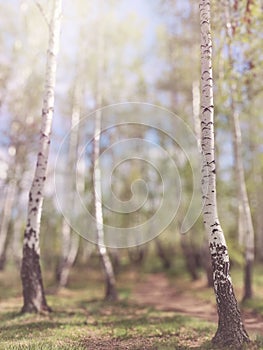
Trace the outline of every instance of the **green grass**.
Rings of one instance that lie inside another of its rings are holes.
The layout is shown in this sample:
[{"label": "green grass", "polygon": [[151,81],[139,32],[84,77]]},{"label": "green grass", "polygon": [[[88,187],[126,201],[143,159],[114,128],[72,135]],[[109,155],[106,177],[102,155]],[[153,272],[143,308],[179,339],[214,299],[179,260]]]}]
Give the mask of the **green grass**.
[{"label": "green grass", "polygon": [[[10,269],[0,275],[0,295],[3,296],[0,306],[0,350],[42,350],[80,350],[88,349],[92,350],[101,349],[113,350],[124,349],[140,350],[207,349],[216,349],[209,343],[216,330],[215,324],[178,314],[172,311],[160,311],[153,308],[136,305],[129,301],[135,281],[139,281],[144,278],[142,274],[126,271],[118,277],[120,301],[112,304],[103,301],[103,289],[102,276],[94,271],[78,271],[71,275],[69,288],[60,290],[56,295],[50,287],[47,299],[54,312],[47,315],[23,315],[19,314],[22,303],[18,273]],[[249,349],[263,349],[263,337],[258,337],[249,347]],[[178,278],[176,283],[184,287],[189,287],[189,279]],[[83,278],[84,272],[88,279]]]},{"label": "green grass", "polygon": [[[73,298],[60,297],[60,302],[57,306],[53,301],[54,312],[50,315],[21,315],[13,313],[4,313],[5,317],[1,319],[1,342],[0,349],[70,349],[97,349],[96,345],[100,349],[137,349],[143,349],[144,343],[148,344],[148,349],[160,349],[171,348],[180,349],[187,343],[195,344],[197,338],[207,342],[215,330],[214,325],[178,315],[172,312],[162,312],[130,304],[126,302],[111,304],[99,301],[84,301],[78,299],[74,293]],[[13,307],[17,308],[17,304],[13,302]],[[61,301],[65,310],[61,310]],[[65,311],[68,307],[70,311]]]}]

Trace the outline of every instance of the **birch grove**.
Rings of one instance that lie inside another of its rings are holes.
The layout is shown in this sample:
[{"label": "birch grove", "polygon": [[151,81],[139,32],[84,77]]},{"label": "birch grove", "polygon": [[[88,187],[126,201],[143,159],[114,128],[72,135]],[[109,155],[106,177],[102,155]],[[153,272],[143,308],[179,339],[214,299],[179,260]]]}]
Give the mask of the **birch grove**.
[{"label": "birch grove", "polygon": [[220,346],[231,346],[240,347],[250,340],[242,322],[241,315],[238,307],[229,272],[229,256],[224,234],[219,221],[217,208],[216,189],[216,170],[215,151],[214,128],[213,78],[212,71],[212,43],[210,23],[210,0],[200,0],[200,6],[201,49],[201,144],[203,153],[202,180],[203,206],[203,214],[205,227],[209,238],[209,245],[212,261],[213,271],[214,289],[216,298],[218,314],[218,329],[213,339],[213,343]]},{"label": "birch grove", "polygon": [[43,284],[40,263],[40,228],[43,200],[44,196],[43,194],[47,171],[48,159],[50,144],[50,138],[54,106],[54,94],[56,78],[57,57],[59,46],[60,29],[61,25],[62,0],[54,0],[53,5],[52,18],[49,25],[49,42],[48,46],[45,83],[42,114],[42,120],[38,150],[37,161],[34,176],[29,194],[27,217],[27,223],[24,235],[22,264],[21,271],[21,276],[23,288],[23,294],[24,304],[21,312],[35,312],[50,311],[46,299]]}]

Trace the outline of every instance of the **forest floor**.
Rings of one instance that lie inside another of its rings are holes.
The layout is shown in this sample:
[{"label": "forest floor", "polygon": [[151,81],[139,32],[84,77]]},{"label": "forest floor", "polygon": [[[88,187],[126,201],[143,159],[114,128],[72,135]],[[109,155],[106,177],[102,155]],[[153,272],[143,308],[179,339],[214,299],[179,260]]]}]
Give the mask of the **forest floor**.
[{"label": "forest floor", "polygon": [[[200,279],[191,283],[186,283],[185,285],[181,283],[178,286],[170,281],[164,273],[148,275],[145,281],[137,286],[132,296],[134,301],[140,305],[146,305],[155,307],[157,310],[166,311],[172,311],[177,312],[183,315],[194,317],[207,321],[212,322],[216,324],[218,319],[217,314],[215,299],[210,300],[206,298],[207,293],[205,284],[207,283],[204,279]],[[247,308],[242,310],[243,319],[247,330],[252,333],[258,333],[263,335],[263,317],[253,310]]]},{"label": "forest floor", "polygon": [[[201,279],[195,282],[184,276],[175,276],[164,273],[142,273],[135,270],[124,271],[117,277],[120,302],[110,303],[103,301],[103,286],[101,274],[91,269],[77,269],[72,273],[68,288],[55,290],[50,278],[47,288],[47,300],[53,310],[52,314],[34,315],[21,315],[19,312],[22,302],[18,271],[0,272],[0,350],[7,350],[130,350],[152,350],[215,349],[210,342],[215,332],[217,319],[213,291],[205,286],[205,280]],[[245,307],[244,312],[247,328],[253,342],[246,349],[263,349],[263,331],[262,314],[256,311],[257,307]],[[258,293],[263,290],[260,285]]]}]

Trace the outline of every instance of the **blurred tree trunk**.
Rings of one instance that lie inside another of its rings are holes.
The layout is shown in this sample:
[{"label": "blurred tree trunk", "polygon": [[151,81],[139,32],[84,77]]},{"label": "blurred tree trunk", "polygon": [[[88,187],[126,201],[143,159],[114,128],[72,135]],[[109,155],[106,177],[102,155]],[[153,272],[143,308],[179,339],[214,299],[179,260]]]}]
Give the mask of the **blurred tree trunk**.
[{"label": "blurred tree trunk", "polygon": [[105,296],[105,300],[114,301],[118,299],[114,272],[111,260],[104,242],[104,225],[102,203],[101,175],[100,162],[100,150],[101,128],[102,110],[101,112],[102,102],[103,77],[104,63],[104,33],[103,22],[99,18],[97,28],[97,43],[98,47],[97,54],[97,70],[96,103],[95,123],[93,143],[93,184],[94,206],[96,225],[98,250],[104,273],[106,289]]},{"label": "blurred tree trunk", "polygon": [[[250,299],[252,296],[252,270],[254,258],[254,231],[251,212],[249,202],[246,184],[242,153],[242,135],[240,126],[239,115],[235,100],[237,93],[236,83],[230,73],[230,104],[232,116],[232,132],[234,152],[235,168],[235,176],[237,177],[238,195],[238,218],[239,240],[245,247],[245,256],[244,279],[244,291],[243,300]],[[228,7],[226,10],[227,44],[228,52],[228,59],[231,72],[234,68],[234,64],[232,50],[232,41],[236,31],[235,26],[237,25],[230,19],[230,3],[228,0]]]},{"label": "blurred tree trunk", "polygon": [[59,287],[64,287],[68,284],[68,280],[70,271],[76,260],[79,248],[79,243],[80,239],[78,234],[74,232],[71,232],[71,228],[67,221],[63,217],[62,230],[61,228],[62,238],[62,253],[61,260],[57,269],[57,279]]},{"label": "blurred tree trunk", "polygon": [[23,225],[23,221],[21,219],[22,215],[21,210],[18,209],[18,212],[15,218],[14,219],[13,234],[12,239],[11,246],[13,257],[15,264],[19,269],[21,268],[22,254],[22,249],[21,234]]},{"label": "blurred tree trunk", "polygon": [[142,245],[140,246],[136,246],[129,248],[128,249],[128,255],[130,260],[132,264],[137,266],[141,266],[144,261],[145,260],[148,249],[146,245]]},{"label": "blurred tree trunk", "polygon": [[[94,204],[96,224],[97,236],[97,242],[99,254],[103,269],[105,278],[106,290],[105,296],[105,300],[113,301],[117,300],[117,294],[116,285],[113,267],[106,247],[104,243],[104,227],[103,218],[102,203],[101,180],[101,174],[99,161],[100,153],[100,144],[101,122],[101,110],[97,110],[95,116],[94,146],[93,155],[93,165],[94,169],[93,174],[93,182]],[[98,102],[102,101],[101,100],[99,91],[97,94],[97,106],[102,105]]]},{"label": "blurred tree trunk", "polygon": [[24,304],[21,312],[32,312],[51,311],[47,304],[42,280],[42,276],[40,264],[40,246],[39,242],[40,234],[40,226],[42,210],[44,185],[46,178],[50,141],[50,137],[54,106],[54,93],[56,77],[57,58],[57,54],[59,47],[59,41],[61,21],[62,0],[54,0],[53,5],[52,19],[49,25],[49,42],[47,56],[46,76],[44,92],[42,116],[42,121],[36,167],[31,189],[30,188],[28,205],[27,224],[24,235],[23,254],[21,273],[21,280],[22,280]]},{"label": "blurred tree trunk", "polygon": [[257,134],[257,125],[254,120],[255,119],[250,118],[250,127],[251,131],[250,144],[250,151],[253,156],[252,163],[252,171],[253,177],[252,177],[254,185],[253,196],[255,216],[256,245],[256,253],[257,259],[261,262],[263,262],[263,226],[262,213],[263,209],[262,202],[263,191],[262,186],[263,181],[262,170],[262,164],[258,161],[258,157],[254,156],[261,154],[260,146],[255,139],[255,135]]},{"label": "blurred tree trunk", "polygon": [[157,253],[159,257],[162,262],[164,270],[165,269],[169,269],[171,266],[171,260],[164,248],[160,238],[157,237],[154,241],[156,241],[155,242]]},{"label": "blurred tree trunk", "polygon": [[218,218],[216,194],[216,166],[214,150],[214,116],[213,93],[212,58],[212,45],[210,21],[210,0],[200,0],[201,53],[201,143],[204,157],[202,171],[202,189],[204,205],[203,212],[204,218],[204,222],[209,238],[209,244],[212,261],[213,270],[214,288],[217,304],[218,314],[219,318],[217,331],[212,341],[217,346],[222,346],[240,348],[250,340],[243,325],[240,312],[237,303],[229,273],[229,257],[225,237]]},{"label": "blurred tree trunk", "polygon": [[190,233],[186,234],[188,235],[181,235],[181,241],[180,239],[181,245],[181,246],[185,260],[187,270],[189,273],[193,281],[198,279],[197,265],[196,262],[195,250],[192,245],[190,241],[189,243],[189,237]]},{"label": "blurred tree trunk", "polygon": [[0,270],[3,270],[5,266],[6,258],[6,252],[7,240],[8,230],[11,218],[13,205],[14,203],[16,191],[16,181],[14,180],[10,180],[7,186],[6,194],[4,200],[4,205],[1,218],[0,229]]},{"label": "blurred tree trunk", "polygon": [[[78,152],[79,148],[79,141],[80,133],[79,126],[81,110],[81,104],[83,100],[83,87],[81,74],[83,74],[81,70],[83,57],[83,46],[81,41],[79,45],[80,48],[78,56],[79,59],[76,68],[76,76],[73,94],[73,103],[71,117],[71,127],[68,154],[68,169],[66,169],[66,182],[65,186],[69,194],[69,203],[74,207],[76,193],[75,178],[75,172],[72,171],[77,163]],[[65,287],[67,284],[70,270],[76,260],[79,248],[80,237],[78,233],[72,231],[70,225],[63,216],[62,231],[61,229],[62,249],[62,254],[57,271],[56,277],[60,287]]]},{"label": "blurred tree trunk", "polygon": [[120,271],[121,267],[121,263],[120,250],[117,248],[113,248],[109,250],[110,255],[113,267],[113,269],[116,276]]},{"label": "blurred tree trunk", "polygon": [[244,282],[244,291],[243,300],[250,299],[252,296],[252,270],[254,258],[254,230],[253,226],[251,213],[247,191],[242,157],[241,151],[242,147],[242,140],[238,114],[237,111],[232,109],[233,115],[233,132],[235,153],[235,172],[239,186],[239,229],[241,226],[244,233],[243,241],[245,246],[245,259]]}]

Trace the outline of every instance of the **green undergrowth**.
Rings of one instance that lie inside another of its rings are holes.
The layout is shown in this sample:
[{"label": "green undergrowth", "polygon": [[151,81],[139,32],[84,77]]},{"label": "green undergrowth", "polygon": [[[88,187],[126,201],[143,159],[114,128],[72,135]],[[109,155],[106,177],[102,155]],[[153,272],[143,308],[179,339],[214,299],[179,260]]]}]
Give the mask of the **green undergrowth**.
[{"label": "green undergrowth", "polygon": [[[173,311],[162,311],[149,307],[136,305],[129,300],[135,284],[145,279],[145,274],[132,271],[126,271],[118,276],[118,288],[120,295],[120,301],[115,303],[103,302],[103,296],[104,292],[101,274],[93,270],[83,271],[79,269],[72,273],[70,278],[69,287],[58,291],[52,286],[51,279],[47,281],[47,299],[54,312],[44,315],[23,315],[19,313],[22,303],[21,292],[18,272],[10,269],[0,274],[0,350],[54,350],[58,349],[73,350],[89,349],[94,350],[110,350],[127,349],[136,350],[215,349],[210,342],[216,330],[216,324],[181,315]],[[178,277],[176,284],[187,289],[187,293],[195,293],[193,297],[201,297],[202,288],[192,291],[189,278]],[[263,349],[263,338],[256,338],[246,349]],[[212,290],[202,289],[206,299]]]}]

